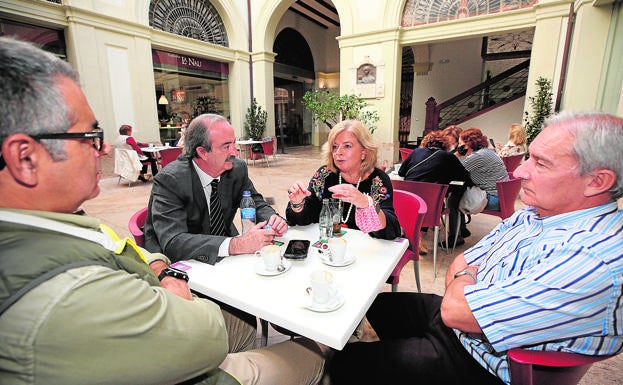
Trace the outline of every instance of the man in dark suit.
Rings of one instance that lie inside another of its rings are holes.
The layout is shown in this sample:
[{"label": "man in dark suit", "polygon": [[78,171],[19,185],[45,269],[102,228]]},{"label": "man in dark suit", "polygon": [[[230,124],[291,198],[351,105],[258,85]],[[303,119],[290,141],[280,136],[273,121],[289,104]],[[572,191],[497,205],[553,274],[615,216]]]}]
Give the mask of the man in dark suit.
[{"label": "man in dark suit", "polygon": [[[213,265],[223,258],[239,254],[252,253],[264,246],[272,243],[273,238],[287,232],[287,222],[273,210],[256,190],[248,176],[246,163],[236,158],[235,135],[232,127],[223,116],[212,114],[204,114],[193,119],[186,132],[184,151],[182,155],[157,174],[154,180],[145,227],[145,246],[149,251],[167,253],[172,262],[193,258]],[[219,367],[227,372],[233,374],[243,383],[257,383],[310,385],[317,383],[323,374],[324,359],[317,344],[303,337],[253,350],[256,337],[256,317],[219,302],[225,321],[230,353]],[[239,236],[233,222],[244,190],[249,190],[256,206],[258,223],[244,235]],[[219,179],[217,190],[222,217],[212,222],[210,213],[214,208],[211,199],[213,179]],[[149,265],[157,274],[168,266],[162,261],[155,261]]]},{"label": "man in dark suit", "polygon": [[[173,261],[185,259],[195,259],[214,264],[224,257],[239,254],[252,253],[264,246],[270,244],[275,236],[283,235],[288,227],[286,221],[275,212],[255,189],[249,177],[246,163],[236,158],[235,137],[233,128],[223,116],[212,114],[203,114],[194,119],[190,124],[186,133],[186,141],[182,157],[171,163],[155,177],[149,203],[149,213],[146,220],[145,229],[146,248],[153,252],[164,252]],[[244,235],[239,236],[234,224],[235,216],[244,190],[249,190],[255,203],[258,223]],[[223,235],[215,235],[210,218],[210,195],[212,190],[211,181],[219,178],[218,195],[223,216],[224,228]]]}]

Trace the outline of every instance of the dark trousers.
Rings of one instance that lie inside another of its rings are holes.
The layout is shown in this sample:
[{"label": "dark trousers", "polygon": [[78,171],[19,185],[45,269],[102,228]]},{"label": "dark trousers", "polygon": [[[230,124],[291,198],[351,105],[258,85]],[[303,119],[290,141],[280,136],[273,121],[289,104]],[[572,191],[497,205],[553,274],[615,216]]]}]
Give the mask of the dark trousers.
[{"label": "dark trousers", "polygon": [[[465,232],[466,228],[465,216],[459,211],[459,204],[466,187],[460,186],[452,186],[456,188],[449,194],[447,201],[450,212],[449,213],[448,225],[449,231],[449,240],[451,244],[454,240],[455,235],[458,229],[460,235]],[[457,230],[457,219],[460,219],[460,224]]]},{"label": "dark trousers", "polygon": [[460,343],[453,330],[443,324],[440,313],[441,297],[433,294],[402,293],[382,293],[378,295],[367,314],[368,320],[380,338],[380,342],[359,342],[346,345],[343,350],[336,353],[329,367],[332,385],[362,384],[406,384],[445,385],[473,383],[481,385],[504,385],[500,379],[491,374],[472,357]]},{"label": "dark trousers", "polygon": [[148,168],[148,164],[151,165],[151,171],[152,177],[156,175],[158,172],[157,160],[151,157],[148,157],[148,159],[142,162],[143,166],[141,171],[141,175],[142,175],[146,173]]}]

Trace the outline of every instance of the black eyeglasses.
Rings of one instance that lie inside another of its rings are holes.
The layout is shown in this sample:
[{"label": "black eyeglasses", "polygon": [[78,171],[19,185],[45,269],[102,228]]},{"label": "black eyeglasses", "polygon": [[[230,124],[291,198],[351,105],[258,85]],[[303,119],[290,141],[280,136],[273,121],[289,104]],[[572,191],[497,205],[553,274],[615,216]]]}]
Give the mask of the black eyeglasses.
[{"label": "black eyeglasses", "polygon": [[62,140],[71,139],[91,139],[93,147],[98,151],[102,150],[104,141],[103,138],[103,130],[95,130],[97,131],[83,132],[77,132],[51,133],[36,135],[31,135],[31,138],[38,140],[45,139],[58,139]]},{"label": "black eyeglasses", "polygon": [[[103,138],[103,130],[95,130],[97,131],[84,132],[70,133],[66,132],[62,133],[52,133],[36,135],[31,135],[30,137],[36,140],[47,139],[59,139],[63,140],[68,139],[91,139],[93,147],[98,151],[102,150],[104,141]],[[2,170],[6,165],[1,153],[0,154],[0,170]]]}]

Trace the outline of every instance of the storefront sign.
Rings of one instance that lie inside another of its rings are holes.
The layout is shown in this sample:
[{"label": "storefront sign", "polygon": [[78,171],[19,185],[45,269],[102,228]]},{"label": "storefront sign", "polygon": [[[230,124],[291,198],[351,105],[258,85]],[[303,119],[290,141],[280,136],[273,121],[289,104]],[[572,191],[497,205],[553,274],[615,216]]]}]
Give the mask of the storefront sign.
[{"label": "storefront sign", "polygon": [[202,75],[206,75],[216,77],[220,79],[227,79],[229,71],[228,64],[207,59],[157,50],[152,50],[152,55],[154,67],[156,69],[168,70],[178,72],[194,73]]}]

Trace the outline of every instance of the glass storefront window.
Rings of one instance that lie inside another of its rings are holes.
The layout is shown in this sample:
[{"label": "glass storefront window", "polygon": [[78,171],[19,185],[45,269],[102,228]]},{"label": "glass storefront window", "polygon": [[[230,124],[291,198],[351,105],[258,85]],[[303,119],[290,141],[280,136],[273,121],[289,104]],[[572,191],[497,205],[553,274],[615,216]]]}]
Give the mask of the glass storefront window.
[{"label": "glass storefront window", "polygon": [[160,122],[160,136],[163,143],[176,139],[182,124],[188,123],[195,117],[204,113],[215,113],[230,118],[228,79],[228,65],[224,63],[156,50],[152,50],[155,85],[156,89],[155,98],[158,108],[158,118]]},{"label": "glass storefront window", "polygon": [[43,50],[50,52],[63,59],[66,60],[66,46],[64,36],[64,32],[61,30],[56,30],[48,28],[1,19],[0,20],[0,36],[15,36],[20,39],[34,43]]}]

